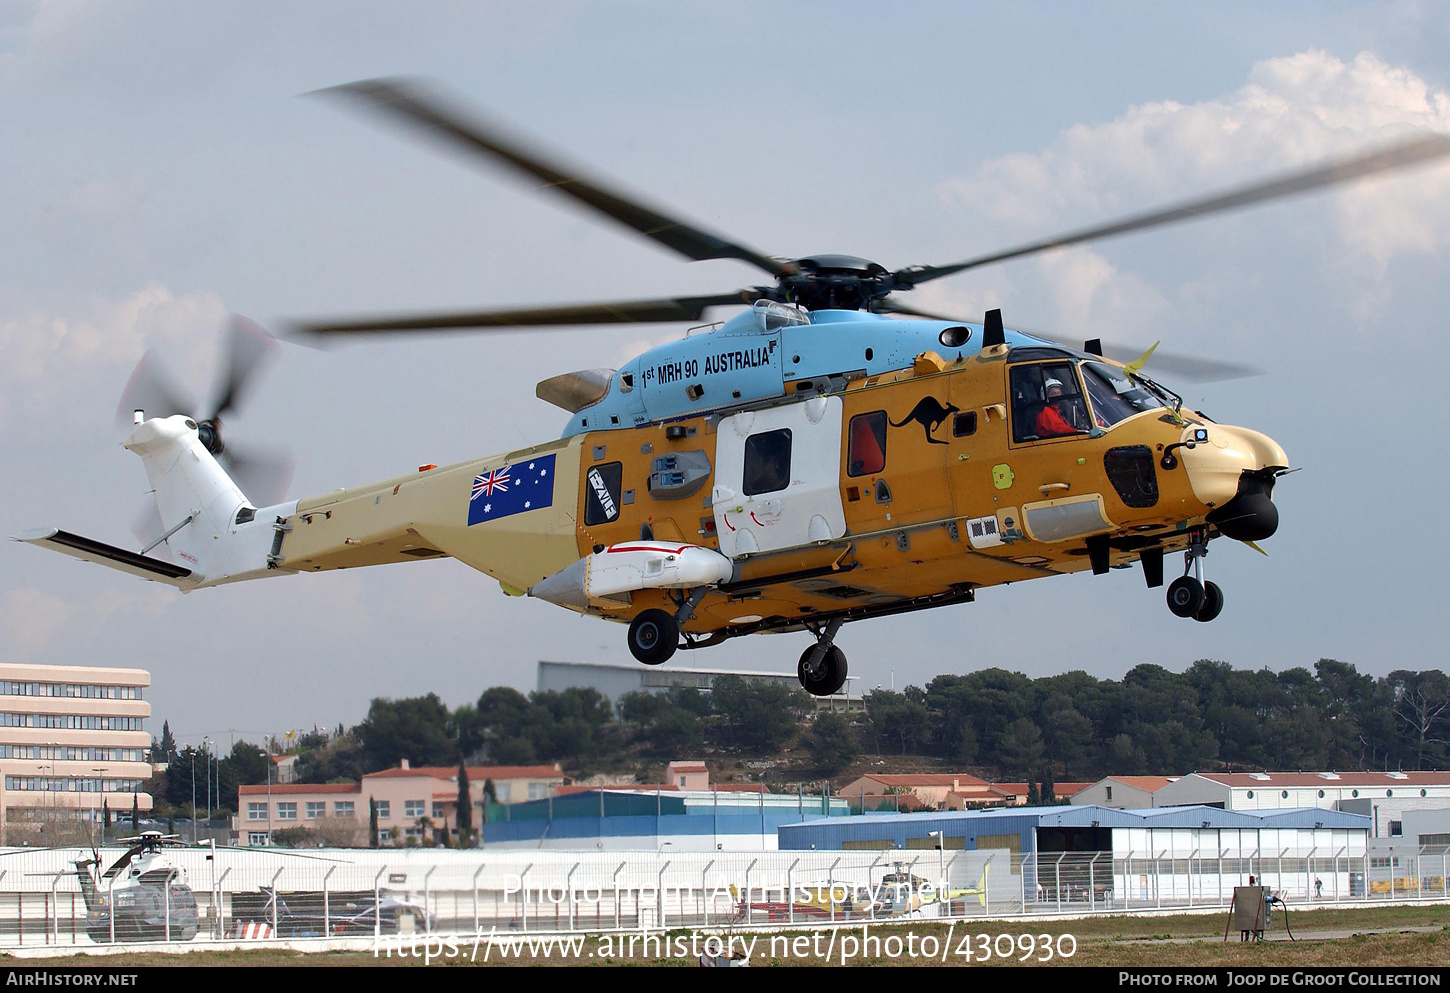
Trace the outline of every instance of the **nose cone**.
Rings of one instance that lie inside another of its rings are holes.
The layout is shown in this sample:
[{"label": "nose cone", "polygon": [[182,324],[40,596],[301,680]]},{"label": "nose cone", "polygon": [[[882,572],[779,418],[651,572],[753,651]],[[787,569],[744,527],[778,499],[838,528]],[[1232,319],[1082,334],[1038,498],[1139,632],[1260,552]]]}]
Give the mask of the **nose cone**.
[{"label": "nose cone", "polygon": [[1277,474],[1289,464],[1284,450],[1268,436],[1250,429],[1225,425],[1209,425],[1209,441],[1180,451],[1194,494],[1209,510],[1207,520],[1226,536],[1237,540],[1256,541],[1272,536],[1278,527],[1278,512],[1270,497]]}]

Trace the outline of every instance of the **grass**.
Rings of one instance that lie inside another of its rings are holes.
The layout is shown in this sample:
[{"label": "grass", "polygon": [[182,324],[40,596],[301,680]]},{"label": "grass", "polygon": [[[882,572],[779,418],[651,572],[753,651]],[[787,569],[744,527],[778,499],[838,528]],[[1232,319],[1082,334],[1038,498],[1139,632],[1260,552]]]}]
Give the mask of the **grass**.
[{"label": "grass", "polygon": [[[850,956],[847,964],[873,966],[941,964],[952,965],[1077,965],[1117,967],[1214,966],[1378,966],[1419,967],[1450,966],[1450,906],[1415,906],[1291,911],[1290,924],[1302,940],[1240,944],[1236,933],[1223,943],[1225,912],[1173,917],[1099,917],[1070,921],[990,921],[958,923],[952,931],[952,953],[963,948],[962,939],[970,934],[971,960],[949,953],[943,962],[940,946],[949,931],[948,925],[922,921],[904,925],[871,927],[870,935],[882,938],[883,946]],[[141,966],[226,967],[311,966],[402,966],[423,964],[421,938],[417,957],[375,957],[372,952],[206,951],[183,954],[153,953],[15,960],[27,964],[76,965],[82,962],[110,967]],[[694,965],[693,954],[671,957],[642,951],[637,939],[634,954],[619,954],[619,935],[613,936],[607,958],[600,955],[606,935],[588,935],[584,940],[584,958],[571,958],[556,952],[546,956],[490,954],[491,964],[534,965]],[[1047,962],[1018,962],[1021,946],[1014,946],[1014,957],[980,957],[980,934],[995,944],[996,937],[1028,935],[1057,937],[1071,934],[1076,940],[1076,955]],[[804,932],[771,935],[741,932],[736,943],[756,937],[752,965],[824,965],[818,955],[795,956],[782,952]],[[434,959],[433,966],[467,964],[473,946],[468,939],[456,939],[457,954]],[[859,939],[861,932],[853,928],[839,933],[830,964],[839,964],[846,937]],[[689,946],[690,931],[669,931],[674,952]],[[919,953],[922,940],[935,937],[938,950],[932,958]],[[918,954],[912,958],[905,947],[908,932],[915,934]],[[1318,937],[1326,932],[1371,932],[1387,933]],[[902,955],[891,956],[892,937],[903,943]],[[776,957],[771,955],[771,937],[785,940],[776,944]],[[1435,928],[1429,932],[1403,932],[1409,928]]]}]

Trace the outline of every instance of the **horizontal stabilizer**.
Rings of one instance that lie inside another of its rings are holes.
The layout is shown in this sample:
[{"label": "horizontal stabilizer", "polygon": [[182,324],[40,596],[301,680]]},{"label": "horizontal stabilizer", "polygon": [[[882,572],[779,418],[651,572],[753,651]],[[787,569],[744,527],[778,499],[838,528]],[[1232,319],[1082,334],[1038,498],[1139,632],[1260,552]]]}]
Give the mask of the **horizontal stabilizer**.
[{"label": "horizontal stabilizer", "polygon": [[76,558],[106,566],[138,577],[163,583],[178,588],[189,588],[196,584],[182,582],[192,576],[191,570],[154,558],[54,528],[27,531],[12,539],[48,548]]}]

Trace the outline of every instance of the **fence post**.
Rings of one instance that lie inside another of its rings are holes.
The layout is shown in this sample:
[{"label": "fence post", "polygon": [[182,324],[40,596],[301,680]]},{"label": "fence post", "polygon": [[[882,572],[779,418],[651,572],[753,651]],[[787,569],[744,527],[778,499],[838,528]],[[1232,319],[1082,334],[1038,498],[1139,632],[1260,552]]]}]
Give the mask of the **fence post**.
[{"label": "fence post", "polygon": [[1089,863],[1089,886],[1088,890],[1089,900],[1089,909],[1091,913],[1096,910],[1095,903],[1095,863],[1101,852],[1094,853]]},{"label": "fence post", "polygon": [[711,859],[702,870],[702,885],[701,889],[704,926],[709,926],[709,908],[710,902],[708,886],[708,873],[715,863],[716,859]]},{"label": "fence post", "polygon": [[[947,861],[944,873],[945,878],[943,882],[946,891],[947,905],[947,915],[951,917],[951,886],[950,881],[955,861],[959,858],[962,853],[958,853],[953,855],[951,859]],[[963,901],[963,912],[965,912],[965,898]]]},{"label": "fence post", "polygon": [[528,917],[527,910],[528,896],[527,877],[535,863],[530,863],[524,870],[521,876],[521,887],[522,931],[527,932],[528,928]]},{"label": "fence post", "polygon": [[274,939],[280,937],[279,930],[279,914],[280,895],[278,891],[277,884],[284,869],[280,867],[271,879],[272,899],[272,935]]},{"label": "fence post", "polygon": [[667,859],[659,870],[657,877],[656,899],[657,903],[657,923],[662,930],[665,926],[664,891],[663,879],[666,871],[673,862]]},{"label": "fence post", "polygon": [[1317,851],[1317,846],[1312,846],[1306,861],[1305,880],[1306,878],[1306,901],[1310,900],[1313,894],[1314,862],[1314,856]]},{"label": "fence post", "polygon": [[165,915],[165,940],[169,943],[171,940],[171,923],[170,908],[171,884],[178,872],[177,868],[172,868],[168,873],[165,880],[165,897],[164,901]]},{"label": "fence post", "polygon": [[430,877],[437,868],[436,864],[431,866],[425,875],[424,884],[424,902],[425,918],[424,923],[426,931],[431,934],[432,928],[432,918],[435,916],[431,909],[431,894]]},{"label": "fence post", "polygon": [[[1199,854],[1200,848],[1195,848],[1190,854],[1188,858],[1187,886],[1188,894],[1188,905],[1191,909],[1194,905],[1193,900],[1193,890],[1192,881],[1194,876],[1193,867],[1194,858]],[[1202,882],[1200,877],[1200,896],[1202,889]],[[1201,878],[1201,858],[1199,864]]]},{"label": "fence post", "polygon": [[[1027,889],[1026,884],[1028,855],[1021,855],[1019,863],[1019,876],[1021,895],[1021,914],[1026,915],[1028,911],[1027,908]],[[1010,864],[1010,850],[1009,852],[1009,866]]]},{"label": "fence post", "polygon": [[1366,852],[1362,858],[1363,873],[1362,902],[1368,903],[1370,887],[1370,862],[1368,852],[1366,848]]},{"label": "fence post", "polygon": [[[115,929],[115,922],[116,916],[115,912],[114,889],[115,876],[112,876],[108,884],[108,893],[107,900],[110,935],[110,943],[114,944],[116,940]],[[20,933],[23,937],[23,928]]]},{"label": "fence post", "polygon": [[52,913],[48,914],[47,927],[47,943],[50,943],[50,932],[53,920],[54,934],[54,944],[59,945],[59,929],[58,886],[61,874],[57,872],[53,879],[51,890],[50,908]]},{"label": "fence post", "polygon": [[575,922],[575,907],[574,892],[572,886],[572,880],[573,876],[579,867],[577,860],[571,867],[566,877],[566,886],[567,896],[569,903],[569,922],[568,927],[571,932],[574,930]]},{"label": "fence post", "polygon": [[1124,860],[1123,877],[1123,909],[1127,910],[1129,906],[1131,898],[1131,874],[1132,870],[1131,863],[1134,852],[1130,849],[1127,853]]},{"label": "fence post", "polygon": [[872,862],[868,868],[868,912],[871,920],[875,921],[875,909],[877,892],[874,880],[874,871],[877,865],[881,860],[883,856],[877,856]]},{"label": "fence post", "polygon": [[233,868],[229,865],[214,882],[215,918],[216,936],[219,940],[225,937],[225,926],[224,903],[222,896],[222,885],[226,877]]},{"label": "fence post", "polygon": [[388,867],[385,863],[375,876],[374,885],[374,907],[375,929],[374,933],[375,941],[375,945],[381,934],[380,917],[381,896],[380,891],[380,882]]},{"label": "fence post", "polygon": [[475,936],[481,933],[481,928],[478,898],[478,878],[484,868],[484,864],[481,863],[476,870],[472,878],[472,892],[474,931]]},{"label": "fence post", "polygon": [[623,871],[627,864],[622,862],[615,871],[612,878],[614,897],[615,921],[615,929],[621,928],[621,904],[620,891],[618,881],[619,874]]},{"label": "fence post", "polygon": [[744,880],[745,885],[741,909],[742,923],[749,923],[752,916],[750,908],[750,874],[759,859],[753,859],[745,871]]},{"label": "fence post", "polygon": [[329,937],[331,934],[330,919],[330,878],[337,866],[332,864],[324,875],[323,884],[324,910],[324,926],[323,937]]},{"label": "fence post", "polygon": [[1060,870],[1061,862],[1066,855],[1065,851],[1059,855],[1054,867],[1055,875],[1055,884],[1057,909],[1060,914],[1062,909],[1061,875]]},{"label": "fence post", "polygon": [[787,870],[787,891],[786,896],[789,922],[793,924],[795,921],[794,880],[794,872],[800,861],[798,857],[790,866]]}]

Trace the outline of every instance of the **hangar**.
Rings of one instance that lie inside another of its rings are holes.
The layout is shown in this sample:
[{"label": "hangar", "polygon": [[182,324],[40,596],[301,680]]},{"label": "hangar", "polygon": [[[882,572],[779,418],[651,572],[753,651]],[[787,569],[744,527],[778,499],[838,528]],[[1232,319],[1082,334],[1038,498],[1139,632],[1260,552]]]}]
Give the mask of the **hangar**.
[{"label": "hangar", "polygon": [[1053,806],[939,813],[870,815],[785,825],[779,828],[780,850],[905,851],[995,851],[990,872],[1011,872],[1024,904],[1085,902],[1095,909],[1220,901],[1252,874],[1287,897],[1337,899],[1355,895],[1363,889],[1366,846],[1371,817],[1319,808],[1235,811],[1203,806],[1121,810],[1098,806]]}]

